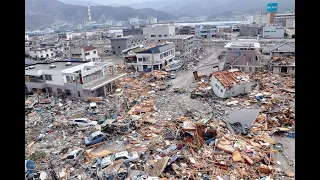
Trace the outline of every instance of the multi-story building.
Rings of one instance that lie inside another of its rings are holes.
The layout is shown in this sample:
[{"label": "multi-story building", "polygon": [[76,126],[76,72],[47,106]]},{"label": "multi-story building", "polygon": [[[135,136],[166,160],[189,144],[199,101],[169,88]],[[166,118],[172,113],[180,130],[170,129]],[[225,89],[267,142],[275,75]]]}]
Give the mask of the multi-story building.
[{"label": "multi-story building", "polygon": [[295,28],[295,19],[287,19],[286,22],[286,28],[293,29]]},{"label": "multi-story building", "polygon": [[195,25],[195,36],[199,38],[203,38],[216,37],[218,30],[216,26],[212,25]]},{"label": "multi-story building", "polygon": [[64,51],[64,47],[62,46],[46,46],[42,47],[33,47],[29,49],[29,56],[36,59],[40,59],[51,58],[56,56],[57,51]]},{"label": "multi-story building", "polygon": [[287,20],[291,21],[289,20],[291,19],[295,19],[295,13],[286,13],[284,14],[275,14],[274,19],[275,24],[280,24],[285,27],[287,23]]},{"label": "multi-story building", "polygon": [[194,35],[195,33],[195,27],[191,26],[184,26],[180,28],[179,29],[179,35]]},{"label": "multi-story building", "polygon": [[260,64],[258,54],[258,50],[260,50],[260,43],[255,39],[239,39],[236,41],[234,41],[226,44],[225,48],[227,49],[226,54],[226,65],[228,65],[233,68],[237,68],[245,72],[255,72]]},{"label": "multi-story building", "polygon": [[67,97],[71,97],[86,100],[90,97],[94,97],[107,96],[108,92],[112,90],[113,82],[117,79],[121,77],[125,76],[126,73],[117,73],[113,69],[114,67],[112,62],[107,63],[103,62],[87,62],[81,61],[71,62],[61,61],[57,61],[52,64],[40,63],[35,64],[25,67],[25,85],[28,92],[35,92],[39,90],[44,93],[48,93],[54,96],[56,96],[62,93],[66,93]]},{"label": "multi-story building", "polygon": [[160,42],[173,42],[175,45],[175,50],[181,52],[179,53],[184,53],[190,51],[194,46],[194,35],[177,35],[173,37],[165,38],[161,39]]},{"label": "multi-story building", "polygon": [[143,28],[143,34],[149,42],[159,42],[160,39],[165,38],[171,37],[175,36],[176,32],[175,31],[175,26],[173,25],[157,25],[153,26],[147,26]]},{"label": "multi-story building", "polygon": [[275,25],[270,25],[263,27],[263,38],[284,38],[285,32],[285,28],[281,26]]},{"label": "multi-story building", "polygon": [[89,46],[79,47],[73,46],[75,47],[70,47],[70,54],[71,60],[76,61],[95,61],[100,60],[100,58],[98,54],[97,48],[93,46]]},{"label": "multi-story building", "polygon": [[262,35],[263,27],[258,25],[242,25],[239,27],[240,31],[240,36],[253,36]]},{"label": "multi-story building", "polygon": [[156,70],[160,70],[161,69],[169,63],[172,62],[175,56],[175,45],[172,43],[168,43],[166,44],[158,45],[154,47],[140,51],[135,54],[126,56],[125,58],[125,62],[127,66],[132,66],[138,71],[143,71],[147,69],[148,68]]},{"label": "multi-story building", "polygon": [[123,29],[123,36],[128,36],[133,35],[131,36],[142,35],[143,33],[143,32],[142,28],[134,28],[134,27],[130,29]]},{"label": "multi-story building", "polygon": [[275,23],[274,20],[275,12],[263,13],[262,12],[256,15],[256,19],[255,20],[256,24],[261,25],[271,24]]},{"label": "multi-story building", "polygon": [[144,36],[142,35],[138,35],[140,36],[126,36],[114,38],[111,38],[111,45],[113,54],[117,54],[117,55],[121,54],[122,51],[129,48],[137,47],[146,43],[146,40]]}]

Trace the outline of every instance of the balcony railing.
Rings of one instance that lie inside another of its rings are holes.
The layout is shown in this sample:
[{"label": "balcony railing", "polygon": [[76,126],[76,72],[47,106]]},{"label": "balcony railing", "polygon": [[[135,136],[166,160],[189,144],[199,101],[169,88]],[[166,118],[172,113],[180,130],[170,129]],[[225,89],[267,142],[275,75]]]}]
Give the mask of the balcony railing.
[{"label": "balcony railing", "polygon": [[29,83],[30,82],[40,83],[44,83],[46,81],[42,79],[30,79]]}]

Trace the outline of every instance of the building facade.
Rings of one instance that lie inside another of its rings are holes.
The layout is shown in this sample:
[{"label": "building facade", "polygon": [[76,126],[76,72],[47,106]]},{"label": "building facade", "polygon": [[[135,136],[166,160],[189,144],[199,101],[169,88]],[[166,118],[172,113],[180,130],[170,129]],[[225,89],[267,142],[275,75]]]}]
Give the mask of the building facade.
[{"label": "building facade", "polygon": [[48,46],[44,47],[34,47],[29,49],[29,56],[36,59],[39,59],[52,58],[56,56],[58,51],[64,51],[64,47],[62,46]]},{"label": "building facade", "polygon": [[195,35],[195,27],[191,26],[184,26],[180,28],[179,29],[179,35]]},{"label": "building facade", "polygon": [[240,31],[240,36],[253,36],[262,35],[263,27],[259,26],[254,26],[252,25],[244,26],[245,25],[239,27]]},{"label": "building facade", "polygon": [[226,49],[226,65],[228,65],[232,68],[237,68],[244,72],[255,72],[259,66],[260,64],[258,54],[259,49],[260,51],[260,44],[258,40],[252,39],[239,39],[236,41],[234,41],[230,43],[227,43],[225,47]]},{"label": "building facade", "polygon": [[165,38],[171,37],[175,36],[176,32],[175,31],[175,26],[173,25],[157,25],[153,26],[147,26],[143,28],[143,34],[149,42],[159,42],[160,39]]},{"label": "building facade", "polygon": [[70,47],[70,54],[71,60],[76,61],[96,61],[100,60],[100,58],[98,54],[97,48],[93,46],[86,46],[84,47]]},{"label": "building facade", "polygon": [[195,36],[198,38],[205,38],[216,37],[218,32],[218,30],[216,26],[210,25],[195,25]]},{"label": "building facade", "polygon": [[291,19],[295,19],[295,13],[287,13],[283,14],[275,14],[274,19],[275,24],[280,24],[285,27],[286,27],[287,22],[289,19],[289,22],[293,20]]},{"label": "building facade", "polygon": [[111,38],[111,45],[113,54],[120,55],[123,50],[130,48],[137,47],[146,43],[146,40],[144,36],[142,35],[138,36],[126,36],[114,38]]},{"label": "building facade", "polygon": [[35,92],[39,90],[44,93],[48,93],[54,96],[64,93],[69,97],[86,100],[90,97],[94,97],[107,96],[108,92],[112,91],[112,83],[117,79],[126,75],[125,73],[120,73],[116,74],[113,68],[113,63],[95,62],[85,62],[81,61],[75,62],[57,61],[51,64],[40,63],[25,67],[25,85],[28,92]]},{"label": "building facade", "polygon": [[144,71],[148,68],[156,70],[160,70],[161,69],[169,63],[172,62],[175,56],[175,46],[172,42],[167,44],[160,45],[141,51],[135,53],[137,54],[126,57],[125,58],[125,62],[127,66],[132,66],[138,71]]},{"label": "building facade", "polygon": [[263,35],[262,33],[263,38],[284,38],[285,32],[285,28],[281,26],[270,26],[272,25],[263,27]]},{"label": "building facade", "polygon": [[175,44],[175,51],[179,51],[181,53],[185,53],[192,50],[193,47],[194,49],[194,39],[195,41],[194,35],[176,35],[176,36],[169,38],[164,38],[159,42],[171,42]]},{"label": "building facade", "polygon": [[224,71],[214,72],[211,79],[211,85],[215,94],[216,95],[221,98],[229,98],[240,95],[241,94],[245,94],[249,93],[252,89],[252,87],[253,83],[249,81],[249,76],[243,73],[238,69],[231,69],[227,71]]},{"label": "building facade", "polygon": [[139,35],[143,35],[143,31],[142,28],[133,28],[129,29],[123,29],[123,36],[132,36],[130,35],[134,36]]}]

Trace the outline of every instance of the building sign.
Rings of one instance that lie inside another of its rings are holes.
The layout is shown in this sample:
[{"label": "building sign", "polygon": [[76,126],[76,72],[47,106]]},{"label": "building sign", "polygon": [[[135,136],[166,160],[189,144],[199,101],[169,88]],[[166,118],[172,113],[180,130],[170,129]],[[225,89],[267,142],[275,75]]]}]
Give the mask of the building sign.
[{"label": "building sign", "polygon": [[78,58],[71,58],[71,61],[78,61]]},{"label": "building sign", "polygon": [[278,4],[279,3],[271,3],[267,4],[267,10],[268,14],[270,12],[277,12]]}]

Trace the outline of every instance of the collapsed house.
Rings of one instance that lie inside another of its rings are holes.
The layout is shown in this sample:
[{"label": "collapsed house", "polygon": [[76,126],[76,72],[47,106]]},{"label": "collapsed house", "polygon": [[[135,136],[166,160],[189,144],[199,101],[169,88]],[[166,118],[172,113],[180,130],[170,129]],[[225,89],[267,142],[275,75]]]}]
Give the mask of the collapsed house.
[{"label": "collapsed house", "polygon": [[273,73],[277,74],[282,73],[291,74],[295,74],[295,57],[293,56],[289,57],[272,57],[272,69]]},{"label": "collapsed house", "polygon": [[240,94],[246,94],[250,92],[252,88],[253,83],[249,81],[249,76],[243,73],[238,69],[231,69],[227,71],[221,71],[213,73],[213,75],[211,79],[211,84],[213,88],[214,93],[219,97],[224,98],[228,98],[239,95]]}]

